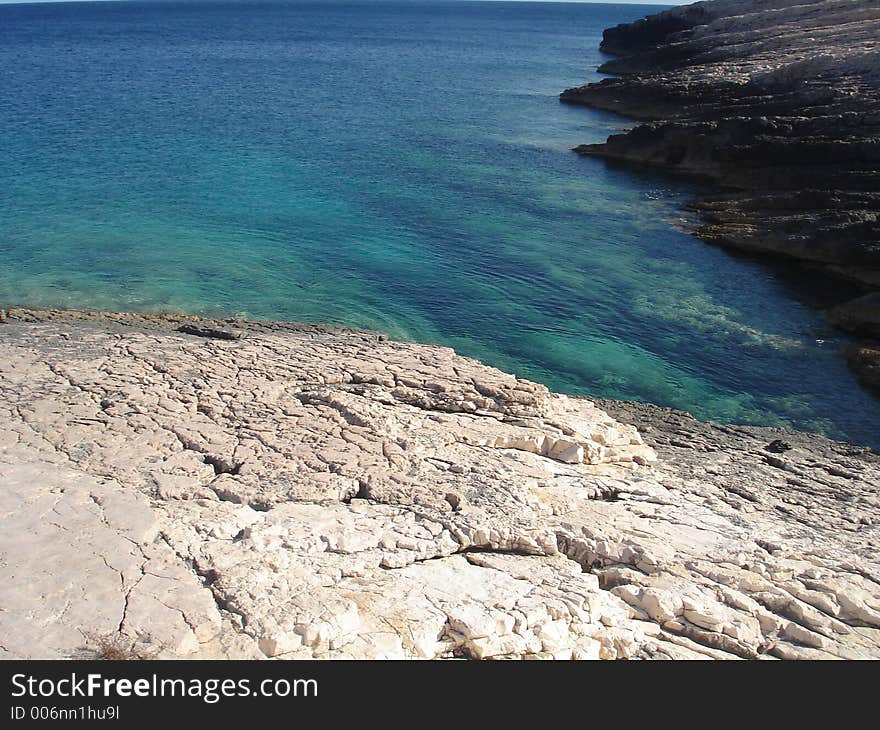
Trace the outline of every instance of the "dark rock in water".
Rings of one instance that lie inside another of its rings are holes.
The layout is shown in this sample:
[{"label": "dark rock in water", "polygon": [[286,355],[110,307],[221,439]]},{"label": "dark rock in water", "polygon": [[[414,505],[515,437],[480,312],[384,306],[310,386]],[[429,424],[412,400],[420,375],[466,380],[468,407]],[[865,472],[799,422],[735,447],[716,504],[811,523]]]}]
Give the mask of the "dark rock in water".
[{"label": "dark rock in water", "polygon": [[880,392],[880,346],[871,347],[861,346],[853,346],[847,350],[847,360],[849,364],[858,375],[861,381],[867,386]]},{"label": "dark rock in water", "polygon": [[236,340],[241,338],[241,333],[236,331],[192,324],[184,324],[177,328],[178,332],[200,337],[212,339]]},{"label": "dark rock in water", "polygon": [[848,302],[833,309],[829,314],[831,321],[843,329],[868,336],[880,337],[880,292],[875,292]]},{"label": "dark rock in water", "polygon": [[[703,240],[754,253],[772,254],[808,263],[852,288],[843,290],[841,299],[880,289],[880,4],[874,0],[717,0],[669,9],[646,19],[605,30],[602,50],[619,55],[599,70],[622,76],[562,92],[561,101],[618,112],[648,122],[604,142],[575,148],[581,154],[646,165],[707,180],[723,189],[694,205],[705,224],[695,232]],[[853,333],[879,336],[877,298],[863,298],[834,311],[831,320]]]}]

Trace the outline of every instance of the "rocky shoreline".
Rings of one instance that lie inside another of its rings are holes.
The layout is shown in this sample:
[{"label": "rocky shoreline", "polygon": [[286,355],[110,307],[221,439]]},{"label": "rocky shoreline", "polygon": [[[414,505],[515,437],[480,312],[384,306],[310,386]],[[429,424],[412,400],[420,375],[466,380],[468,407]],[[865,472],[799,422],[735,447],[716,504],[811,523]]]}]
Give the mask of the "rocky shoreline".
[{"label": "rocky shoreline", "polygon": [[782,430],[706,424],[668,408],[566,397],[458,355],[447,348],[388,341],[383,335],[322,326],[188,317],[11,309],[0,321],[0,576],[0,658],[70,657],[122,645],[131,655],[204,658],[880,658],[880,456],[867,449]]},{"label": "rocky shoreline", "polygon": [[644,122],[626,133],[611,136],[605,143],[581,145],[577,152],[612,161],[634,163],[706,180],[719,190],[693,204],[703,223],[695,232],[702,240],[754,254],[787,258],[819,270],[836,281],[842,305],[829,313],[830,321],[865,341],[845,353],[868,387],[880,388],[880,123],[880,5],[869,0],[712,0],[674,8],[605,31],[601,50],[617,56],[599,68],[618,77],[564,91],[560,100],[616,112]]}]

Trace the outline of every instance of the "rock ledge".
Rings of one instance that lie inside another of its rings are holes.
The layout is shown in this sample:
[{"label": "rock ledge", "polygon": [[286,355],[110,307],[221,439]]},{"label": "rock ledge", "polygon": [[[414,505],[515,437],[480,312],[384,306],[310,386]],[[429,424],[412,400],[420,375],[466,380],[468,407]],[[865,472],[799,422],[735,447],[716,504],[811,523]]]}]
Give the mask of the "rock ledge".
[{"label": "rock ledge", "polygon": [[[613,111],[647,122],[602,143],[578,146],[580,154],[654,167],[707,180],[722,191],[706,196],[694,206],[703,223],[695,232],[702,240],[753,253],[785,257],[819,269],[840,282],[841,301],[880,289],[880,4],[869,0],[714,0],[670,9],[647,18],[605,30],[602,50],[620,56],[604,64],[599,70],[620,76],[562,92],[561,101]],[[879,312],[876,300],[864,299],[834,322],[858,335],[876,338]],[[880,379],[864,370],[865,383],[880,387]]]}]

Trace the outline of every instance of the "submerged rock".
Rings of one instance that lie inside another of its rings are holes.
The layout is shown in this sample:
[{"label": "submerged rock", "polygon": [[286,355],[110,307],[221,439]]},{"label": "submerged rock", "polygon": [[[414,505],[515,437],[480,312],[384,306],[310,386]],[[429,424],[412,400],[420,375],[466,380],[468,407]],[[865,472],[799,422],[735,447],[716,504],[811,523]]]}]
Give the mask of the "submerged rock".
[{"label": "submerged rock", "polygon": [[856,333],[880,338],[880,292],[875,292],[850,301],[833,309],[829,314],[830,320],[842,328]]},{"label": "submerged rock", "polygon": [[[880,657],[880,566],[877,562],[880,458],[871,451],[805,434],[704,424],[672,410],[562,396],[439,347],[391,342],[369,333],[311,325],[236,322],[241,339],[194,338],[177,331],[183,321],[212,330],[224,323],[181,317],[12,310],[0,334],[0,543],[0,656],[65,658],[91,645],[135,646],[139,655],[210,657],[615,658]],[[789,449],[767,451],[774,439],[784,440]]]},{"label": "submerged rock", "polygon": [[850,365],[859,376],[860,380],[867,386],[880,392],[880,345],[874,347],[866,346],[853,346],[847,349],[847,359]]}]

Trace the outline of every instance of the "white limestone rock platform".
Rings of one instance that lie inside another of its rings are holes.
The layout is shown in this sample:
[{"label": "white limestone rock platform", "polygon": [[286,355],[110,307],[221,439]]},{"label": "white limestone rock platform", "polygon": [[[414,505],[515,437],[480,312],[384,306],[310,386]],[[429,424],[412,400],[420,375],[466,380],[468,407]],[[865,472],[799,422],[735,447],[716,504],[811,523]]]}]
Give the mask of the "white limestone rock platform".
[{"label": "white limestone rock platform", "polygon": [[151,656],[205,658],[880,658],[880,566],[877,562],[880,470],[876,453],[799,434],[790,450],[765,449],[767,429],[728,429],[655,413],[647,434],[663,457],[630,425],[620,422],[588,400],[559,395],[439,347],[391,342],[380,335],[321,326],[141,315],[13,309],[0,322],[0,658],[81,657],[103,640],[119,641]]}]

